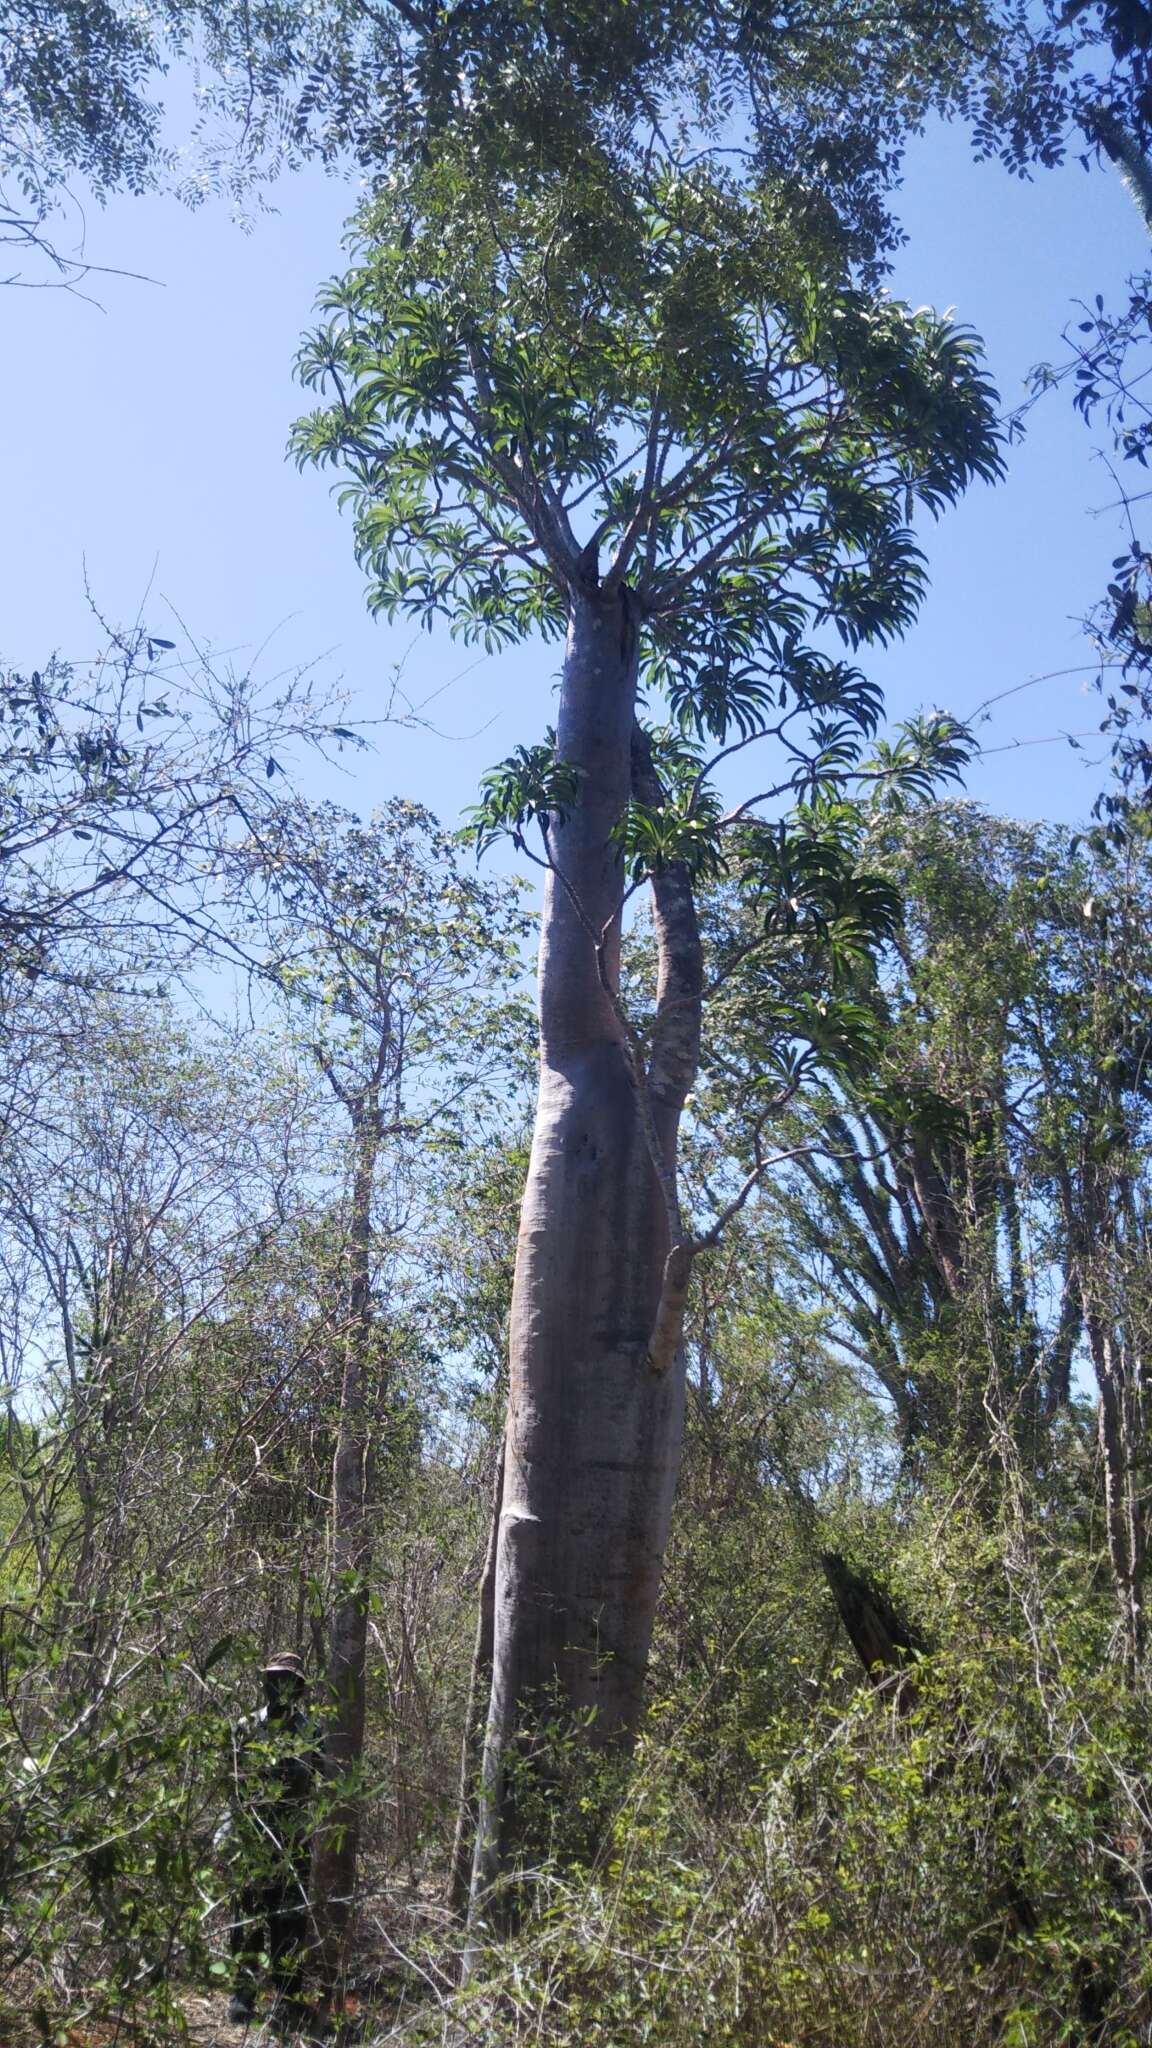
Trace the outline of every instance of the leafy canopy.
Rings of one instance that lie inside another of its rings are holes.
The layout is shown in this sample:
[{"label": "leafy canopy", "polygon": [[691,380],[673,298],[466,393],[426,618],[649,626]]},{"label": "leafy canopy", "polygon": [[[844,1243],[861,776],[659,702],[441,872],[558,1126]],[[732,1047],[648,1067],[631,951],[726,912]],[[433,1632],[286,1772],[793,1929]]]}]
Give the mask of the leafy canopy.
[{"label": "leafy canopy", "polygon": [[397,175],[357,223],[354,267],[323,294],[327,318],[302,349],[301,377],[333,399],[295,429],[297,459],[339,467],[375,610],[449,624],[490,649],[535,632],[557,636],[580,597],[627,595],[641,634],[643,684],[683,735],[719,741],[754,736],[782,713],[835,711],[866,731],[876,721],[877,694],[855,666],[823,645],[831,626],[847,651],[890,640],[912,621],[924,587],[924,561],[910,525],[918,506],[936,515],[973,479],[1000,473],[994,397],[971,335],[847,281],[837,263],[795,227],[782,194],[768,184],[744,188],[716,162],[660,160],[638,182],[543,175],[524,188],[484,178],[448,153]]},{"label": "leafy canopy", "polygon": [[[643,154],[653,124],[728,140],[737,126],[763,167],[790,180],[791,203],[844,235],[864,261],[896,238],[887,203],[906,138],[932,110],[959,114],[973,125],[979,144],[1021,164],[1058,151],[1069,113],[1073,46],[1101,39],[1094,22],[1038,24],[1021,7],[973,0],[899,0],[878,17],[831,0],[799,0],[784,10],[763,0],[466,0],[269,0],[8,0],[0,45],[0,241],[32,242],[75,171],[98,192],[174,181],[193,200],[216,186],[234,192],[306,156],[353,159],[376,174],[452,129],[484,161],[517,177],[541,162],[570,167],[595,155],[618,166]],[[173,61],[196,74],[190,151],[162,101]]]},{"label": "leafy canopy", "polygon": [[394,797],[365,823],[334,805],[314,805],[294,796],[258,822],[232,859],[232,896],[253,950],[262,937],[266,950],[257,974],[293,1005],[306,1043],[339,1099],[351,1107],[373,1098],[398,1132],[412,1120],[406,1097],[418,1097],[426,1121],[440,1095],[453,1102],[467,1093],[473,1115],[480,1081],[508,1082],[509,1056],[528,1042],[528,1023],[514,990],[530,925],[515,884],[485,884],[467,868],[455,841],[422,805]]}]

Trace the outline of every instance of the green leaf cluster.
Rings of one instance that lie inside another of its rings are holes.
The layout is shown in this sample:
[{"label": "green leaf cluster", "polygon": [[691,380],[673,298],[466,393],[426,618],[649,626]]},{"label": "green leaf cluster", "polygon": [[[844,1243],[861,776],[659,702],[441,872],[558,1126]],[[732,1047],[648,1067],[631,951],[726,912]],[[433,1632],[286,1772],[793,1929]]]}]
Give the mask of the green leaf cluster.
[{"label": "green leaf cluster", "polygon": [[1001,470],[994,397],[972,336],[853,284],[799,234],[778,187],[742,183],[715,161],[660,161],[632,185],[608,182],[593,172],[501,184],[447,146],[434,163],[398,170],[362,215],[354,237],[354,268],[324,293],[325,322],[303,346],[300,376],[333,400],[296,427],[296,458],[340,470],[374,609],[433,622],[492,647],[536,631],[555,636],[582,590],[627,582],[641,635],[641,674],[682,729],[721,740],[762,730],[773,713],[837,709],[866,728],[875,722],[876,693],[855,670],[828,657],[817,637],[830,628],[851,648],[890,641],[914,618],[924,587],[924,560],[910,523],[918,507],[936,515],[975,477],[994,478]]}]

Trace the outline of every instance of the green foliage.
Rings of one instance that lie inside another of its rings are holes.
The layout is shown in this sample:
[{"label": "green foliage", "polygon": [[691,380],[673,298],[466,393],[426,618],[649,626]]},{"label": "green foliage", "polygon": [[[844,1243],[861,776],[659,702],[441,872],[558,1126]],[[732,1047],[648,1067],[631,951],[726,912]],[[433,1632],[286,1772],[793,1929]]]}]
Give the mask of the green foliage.
[{"label": "green foliage", "polygon": [[720,875],[728,864],[723,845],[723,805],[707,779],[709,766],[695,743],[675,727],[662,727],[645,734],[649,757],[663,795],[657,804],[645,804],[634,795],[624,811],[616,835],[622,849],[627,873],[634,884],[673,865],[684,870],[696,885]]},{"label": "green foliage", "polygon": [[233,899],[265,949],[258,975],[289,1002],[300,1037],[346,1106],[374,1098],[382,1125],[395,1141],[423,1131],[461,1095],[469,1096],[471,1114],[480,1115],[480,1098],[505,1089],[517,1060],[526,1057],[531,1023],[517,988],[523,944],[531,928],[516,885],[483,883],[463,865],[456,841],[422,805],[394,797],[365,823],[337,808],[284,800],[239,843],[233,854]]},{"label": "green foliage", "polygon": [[[422,8],[56,10],[65,62],[19,8],[5,82],[21,122],[51,141],[34,207],[69,160],[106,188],[155,174],[158,129],[142,93],[162,47],[206,28],[209,63],[243,57],[207,104],[246,112],[248,158],[355,146],[371,177],[346,276],[300,366],[327,403],[294,434],[297,457],[339,470],[375,606],[500,647],[603,603],[638,648],[644,729],[660,795],[627,803],[615,832],[625,885],[679,870],[703,893],[715,1025],[692,1118],[687,1206],[713,1216],[752,1157],[764,1180],[727,1241],[702,1255],[689,1327],[691,1413],[684,1489],[655,1646],[652,1712],[634,1772],[618,1755],[590,1769],[581,1730],[554,1716],[515,1800],[540,1804],[553,1850],[520,1937],[482,1968],[459,2014],[481,2039],[561,2044],[1070,2042],[1093,2024],[1125,2048],[1148,2032],[1140,1895],[1149,1834],[1146,1699],[1110,1666],[1114,1618],[1085,1419],[1071,1400],[1062,1302],[1063,1386],[1044,1359],[1037,1281],[1058,1273],[1080,1319],[1105,1290],[1126,1333],[1146,1310],[1146,881],[1127,834],[1076,850],[931,804],[965,762],[969,736],[941,713],[876,742],[881,697],[855,658],[909,626],[926,584],[914,523],[1001,470],[995,403],[973,336],[872,290],[904,135],[933,107],[960,105],[1017,163],[1048,149],[1075,100],[1061,37],[1034,36],[1024,77],[1000,60],[1020,23],[949,5],[843,29],[843,11],[665,4]],[[226,745],[205,749],[151,680],[165,646],[137,636],[110,699],[52,670],[5,686],[1,857],[20,982],[4,1010],[3,1280],[14,1355],[42,1364],[29,1420],[13,1411],[0,1464],[3,1954],[52,2025],[105,2013],[179,2028],[178,1980],[225,1969],[213,1945],[228,1880],[206,1850],[242,1667],[281,1630],[315,1650],[349,1580],[326,1569],[316,1504],[327,1499],[347,1298],[347,1177],[295,1054],[303,1042],[345,1107],[389,1144],[384,1227],[362,1201],[363,1280],[379,1311],[365,1376],[378,1455],[369,1754],[353,1782],[371,1851],[417,1886],[444,1858],[508,1317],[527,1032],[515,982],[524,923],[507,890],[482,889],[428,814],[398,800],[369,825],[281,798],[278,753],[243,693],[224,695]],[[95,971],[94,904],[130,953],[137,885],[179,917],[229,874],[236,949],[292,1014],[270,1090],[235,1055],[96,1011],[65,1029],[34,997],[46,961]],[[817,1559],[833,1543],[912,1617],[926,1649],[896,1687],[851,1669]],[[582,790],[549,734],[491,771],[473,821],[478,845],[566,817]],[[778,785],[726,814],[712,780],[722,756],[763,738],[784,758]],[[774,1180],[761,1141],[776,1117],[784,1159]]]},{"label": "green foliage", "polygon": [[[860,20],[847,47],[830,0],[806,0],[783,19],[771,6],[680,0],[565,0],[565,4],[437,4],[404,0],[369,10],[340,0],[259,6],[156,0],[141,4],[13,1],[0,58],[0,179],[9,189],[9,237],[33,247],[70,173],[79,173],[98,191],[173,183],[193,202],[216,190],[242,201],[252,182],[311,155],[328,164],[345,157],[380,174],[452,130],[477,158],[515,178],[533,174],[542,160],[562,170],[592,157],[617,168],[642,155],[653,127],[715,136],[742,125],[759,163],[787,182],[790,210],[865,263],[895,240],[889,200],[906,141],[932,111],[955,114],[971,125],[980,152],[1000,151],[1015,168],[1058,159],[1069,123],[1109,105],[1128,121],[1139,106],[1139,54],[1115,35],[1120,9],[1086,10],[1051,25],[973,0],[939,0],[928,16],[911,4],[893,8],[880,25]],[[197,102],[188,147],[172,146],[163,96],[170,69],[194,69]],[[1121,56],[1103,82],[1076,58],[1112,42]]]},{"label": "green foliage", "polygon": [[974,477],[999,474],[993,398],[970,336],[850,285],[799,243],[779,192],[767,185],[746,191],[715,164],[658,164],[633,188],[586,176],[528,181],[518,192],[477,178],[448,147],[433,166],[399,170],[358,224],[355,268],[324,295],[330,320],[304,345],[301,378],[337,398],[296,429],[297,459],[340,467],[374,607],[429,622],[437,616],[486,645],[560,628],[581,579],[628,579],[642,635],[642,671],[683,731],[720,739],[765,730],[772,713],[837,709],[850,725],[872,729],[877,699],[860,675],[807,644],[815,626],[831,622],[850,646],[889,640],[914,616],[923,584],[922,558],[907,524],[917,503],[937,513]]},{"label": "green foliage", "polygon": [[520,746],[504,761],[481,777],[482,800],[470,813],[478,856],[490,848],[503,833],[510,833],[515,844],[523,850],[525,829],[530,823],[565,819],[575,800],[580,782],[577,769],[557,758],[554,731],[549,730],[544,741],[536,746]]},{"label": "green foliage", "polygon": [[960,782],[973,750],[972,733],[961,723],[946,713],[936,712],[907,721],[898,728],[894,741],[880,740],[868,771],[875,779],[879,804],[890,810],[902,810],[935,798],[942,784]]},{"label": "green foliage", "polygon": [[137,1632],[135,1645],[96,1667],[58,1637],[48,1656],[55,1681],[57,1714],[49,1722],[30,1708],[30,1686],[41,1666],[42,1640],[23,1634],[20,1608],[5,1608],[0,1653],[9,1700],[23,1699],[0,1740],[0,1864],[7,1908],[0,1944],[6,1979],[14,1986],[46,1985],[39,1995],[50,2013],[62,1991],[75,2019],[121,2011],[157,2024],[176,2021],[174,1964],[198,1974],[209,1964],[203,1923],[221,1890],[212,1866],[210,1801],[223,1780],[227,1743],[225,1708],[208,1685],[197,1686],[172,1645],[166,1656],[154,1649],[159,1587],[141,1586],[132,1615]]},{"label": "green foliage", "polygon": [[[720,842],[723,806],[706,781],[708,764],[696,746],[677,729],[665,726],[646,734],[651,762],[663,791],[661,802],[650,806],[633,797],[626,807],[615,832],[630,879],[635,884],[675,863],[697,881],[719,874],[726,865]],[[525,827],[563,821],[579,798],[580,772],[557,757],[554,731],[549,731],[542,745],[517,748],[509,758],[482,776],[483,801],[469,813],[478,854],[483,855],[504,832],[526,853]]]},{"label": "green foliage", "polygon": [[[1050,829],[1008,825],[959,804],[908,803],[881,772],[871,812],[847,809],[840,857],[879,900],[837,959],[815,923],[760,934],[762,913],[749,886],[717,892],[704,919],[718,985],[694,1113],[701,1136],[745,1159],[750,1135],[776,1092],[780,1044],[807,1047],[806,1084],[776,1124],[786,1163],[766,1179],[760,1195],[779,1222],[782,1266],[812,1306],[833,1298],[845,1341],[890,1397],[908,1442],[985,1433],[989,1401],[1036,1450],[1039,1410],[1064,1401],[1083,1359],[1083,1289],[1103,1252],[1114,1201],[1137,1201],[1121,1234],[1139,1264],[1146,1114],[1143,1086],[1147,961],[1144,862]],[[774,877],[767,903],[803,903],[786,872]],[[1124,1297],[1112,1253],[1111,1306]],[[823,1050],[817,1022],[832,1034]]]},{"label": "green foliage", "polygon": [[[178,2027],[180,1986],[226,1969],[218,1952],[230,1883],[209,1850],[226,1792],[219,1701],[237,1713],[260,1651],[294,1638],[316,1653],[336,1591],[317,1505],[329,1492],[343,1346],[348,1227],[339,1131],[293,1035],[264,1026],[251,1042],[195,1028],[167,1002],[119,999],[21,976],[0,1008],[4,1112],[0,1159],[0,1265],[6,1429],[0,1461],[0,1684],[10,1737],[2,1777],[19,1797],[0,1820],[11,1938],[0,1965],[28,2006],[40,1997],[52,2019],[110,2013]],[[470,1619],[475,1513],[450,1420],[457,1392],[426,1313],[425,1264],[396,1256],[402,1227],[414,1231],[454,1138],[515,1096],[523,1021],[516,989],[523,922],[515,890],[480,885],[427,814],[400,802],[368,827],[298,806],[246,815],[267,867],[252,876],[253,840],[236,841],[232,882],[248,955],[267,948],[271,974],[342,1081],[356,1078],[382,1003],[404,1056],[402,1097],[392,1041],[386,1075],[395,1147],[382,1165],[370,1265],[378,1328],[366,1368],[380,1497],[372,1523],[384,1553],[373,1576],[373,1735],[362,1781],[366,1804],[392,1803],[390,1850],[418,1862],[450,1803]],[[421,1171],[430,1125],[438,1145]]]},{"label": "green foliage", "polygon": [[[686,1209],[708,1216],[732,1173],[739,1119],[759,1114],[803,1046],[822,1061],[781,1115],[779,1146],[817,1139],[809,1211],[773,1176],[699,1265],[688,1325],[688,1424],[683,1477],[654,1642],[649,1720],[635,1764],[591,1766],[570,1725],[544,1727],[550,1769],[524,1785],[552,1849],[518,1936],[486,1957],[456,2009],[457,1936],[437,1917],[403,1942],[425,1972],[402,2014],[409,2039],[439,2039],[450,2022],[510,2044],[836,2043],[852,2048],[1074,2043],[1092,2026],[1130,2048],[1146,2033],[1150,1998],[1139,1890],[1152,1826],[1146,1779],[1147,1699],[1119,1675],[1092,1414],[1070,1399],[1017,1428],[1005,1331],[975,1266],[971,1299],[915,1321],[924,1271],[908,1258],[903,1299],[874,1294],[901,1343],[902,1371],[965,1425],[917,1460],[858,1353],[866,1210],[845,1128],[894,1128],[953,1171],[996,1158],[980,1119],[1007,1071],[1020,1101],[1007,1137],[1042,1270],[1052,1271],[1058,1183],[1120,1187],[1145,1148],[1143,871],[1058,833],[995,823],[964,806],[889,805],[881,778],[873,811],[822,798],[749,847],[703,901],[718,1020],[686,1150]],[[47,1250],[70,1233],[68,1309],[76,1350],[12,1416],[0,1448],[2,1779],[0,1874],[8,1904],[0,1953],[22,2015],[39,2006],[50,2031],[115,2017],[175,2038],[189,1989],[225,1983],[221,1933],[232,1874],[209,1847],[225,1800],[230,1735],[261,1648],[322,1637],[331,1596],[314,1505],[328,1485],[338,1378],[343,1219],[329,1123],[286,1044],[204,1043],[169,1012],[20,983],[22,1015],[8,1008],[3,1169],[7,1342],[34,1294],[16,1256],[17,1194]],[[403,1255],[390,1258],[380,1364],[391,1376],[375,1523],[368,1750],[359,1780],[369,1872],[396,1917],[440,1882],[450,1833],[526,1150],[519,1064],[506,1090],[441,1123],[411,1160]],[[483,953],[483,907],[428,820],[400,807],[389,883],[382,824],[310,838],[297,811],[267,844],[292,921],[261,928],[299,1017],[351,1058],[363,1012],[320,948],[319,884],[347,942],[388,939],[402,980],[436,957],[474,980],[512,955]],[[831,1548],[883,1592],[925,1643],[898,1706],[854,1661],[818,1561]],[[691,743],[660,733],[655,754],[674,793],[699,773]],[[866,1169],[871,1200],[899,1209],[897,1150]],[[1050,1088],[1020,1095],[1040,1053],[1053,1062]],[[41,1305],[29,1352],[47,1341]]]},{"label": "green foliage", "polygon": [[[1131,1888],[1149,1820],[1142,1764],[1147,1703],[1123,1698],[1101,1674],[1099,1660],[1109,1624],[1086,1557],[1074,1564],[1038,1523],[985,1526],[953,1512],[947,1536],[933,1501],[900,1534],[872,1526],[931,1636],[903,1709],[847,1671],[795,1530],[789,1538],[771,1497],[749,1487],[736,1516],[740,1565],[699,1630],[700,1652],[658,1704],[608,1842],[590,1872],[556,1863],[528,1928],[472,1987],[464,2012],[481,2034],[500,2009],[503,2039],[568,2044],[594,2037],[620,2048],[697,2042],[845,2044],[845,2048],[911,2048],[948,2038],[998,2048],[1009,2042],[1139,2041],[1152,1994]],[[739,1773],[723,1772],[736,1728],[748,1747]],[[707,1493],[687,1511],[716,1521]],[[713,1485],[725,1468],[720,1436],[714,1442]],[[670,1594],[676,1599],[680,1558],[671,1561]]]}]

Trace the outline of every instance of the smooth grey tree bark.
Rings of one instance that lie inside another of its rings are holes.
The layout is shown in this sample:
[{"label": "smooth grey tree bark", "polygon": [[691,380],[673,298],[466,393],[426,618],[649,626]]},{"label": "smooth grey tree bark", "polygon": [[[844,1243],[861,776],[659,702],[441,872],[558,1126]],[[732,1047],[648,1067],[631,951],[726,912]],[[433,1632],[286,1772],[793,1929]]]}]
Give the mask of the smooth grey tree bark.
[{"label": "smooth grey tree bark", "polygon": [[624,869],[616,830],[635,782],[653,774],[643,741],[634,732],[638,641],[630,594],[624,584],[573,595],[557,728],[557,757],[577,771],[579,795],[567,817],[551,817],[539,968],[540,1076],[535,1132],[521,1214],[511,1317],[510,1390],[494,1588],[492,1688],[484,1755],[472,1895],[474,1917],[486,1909],[496,1875],[534,1848],[509,1766],[546,1746],[550,1722],[577,1729],[593,1751],[628,1745],[636,1731],[680,1453],[684,1395],[680,1332],[690,1253],[682,1242],[675,1191],[677,1128],[697,1058],[702,976],[694,907],[687,875],[669,868],[653,888],[660,965],[655,1028],[647,1062],[618,996]]}]

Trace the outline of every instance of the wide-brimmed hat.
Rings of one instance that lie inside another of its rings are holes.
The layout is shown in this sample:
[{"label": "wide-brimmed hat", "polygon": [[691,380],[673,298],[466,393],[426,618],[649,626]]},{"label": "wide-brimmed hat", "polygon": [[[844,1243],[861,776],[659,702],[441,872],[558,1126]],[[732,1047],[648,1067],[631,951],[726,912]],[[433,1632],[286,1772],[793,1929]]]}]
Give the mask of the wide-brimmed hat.
[{"label": "wide-brimmed hat", "polygon": [[277,1651],[264,1663],[263,1670],[265,1675],[281,1674],[294,1676],[302,1681],[306,1675],[302,1657],[294,1651]]}]

